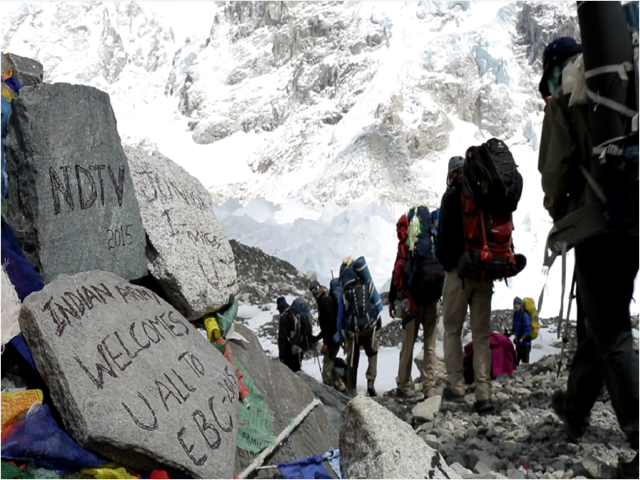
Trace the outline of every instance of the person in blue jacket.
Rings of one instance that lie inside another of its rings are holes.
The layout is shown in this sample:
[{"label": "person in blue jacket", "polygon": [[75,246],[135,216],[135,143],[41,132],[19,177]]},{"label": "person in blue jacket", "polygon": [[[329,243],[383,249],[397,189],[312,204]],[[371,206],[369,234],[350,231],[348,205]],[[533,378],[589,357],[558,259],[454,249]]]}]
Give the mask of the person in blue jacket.
[{"label": "person in blue jacket", "polygon": [[531,347],[531,320],[529,314],[524,311],[522,300],[517,296],[514,300],[514,308],[512,328],[510,334],[515,336],[514,341],[516,348],[516,366],[522,363],[528,364]]}]

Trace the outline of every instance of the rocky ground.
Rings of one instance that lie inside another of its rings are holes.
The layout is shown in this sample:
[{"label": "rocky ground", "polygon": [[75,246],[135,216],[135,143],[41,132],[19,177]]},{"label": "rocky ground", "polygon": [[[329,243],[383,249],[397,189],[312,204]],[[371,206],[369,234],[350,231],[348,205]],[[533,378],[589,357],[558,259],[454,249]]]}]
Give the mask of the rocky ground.
[{"label": "rocky ground", "polygon": [[[504,376],[493,381],[494,412],[482,416],[473,412],[474,384],[468,385],[465,404],[442,402],[432,421],[416,418],[412,412],[415,406],[425,400],[418,384],[414,398],[399,398],[394,389],[375,399],[400,418],[410,424],[422,439],[441,454],[450,466],[464,478],[613,478],[618,458],[629,460],[634,454],[627,446],[626,441],[618,426],[610,401],[597,401],[592,413],[590,427],[578,444],[570,442],[565,434],[561,423],[550,407],[551,397],[555,391],[565,387],[571,359],[576,346],[575,333],[572,329],[566,344],[562,372],[557,376],[558,355],[550,355],[533,364],[520,366],[511,377]],[[307,286],[312,276],[303,274],[288,263],[265,254],[257,249],[244,246],[232,240],[231,244],[235,254],[240,286],[239,298],[255,305],[274,302],[279,294],[304,295],[311,299]],[[400,343],[402,334],[400,320],[396,320],[382,328],[379,334],[380,345],[395,346]],[[492,326],[494,331],[501,331],[511,323],[511,310],[492,311]],[[258,334],[276,338],[277,316],[271,322],[263,326]],[[437,372],[439,394],[447,381],[444,365],[440,357]],[[555,319],[541,319],[541,324],[548,326],[543,331],[555,334]],[[634,328],[638,329],[638,316],[632,319]],[[309,301],[310,305],[315,309],[315,302]],[[383,300],[387,303],[387,296],[383,294]]]}]

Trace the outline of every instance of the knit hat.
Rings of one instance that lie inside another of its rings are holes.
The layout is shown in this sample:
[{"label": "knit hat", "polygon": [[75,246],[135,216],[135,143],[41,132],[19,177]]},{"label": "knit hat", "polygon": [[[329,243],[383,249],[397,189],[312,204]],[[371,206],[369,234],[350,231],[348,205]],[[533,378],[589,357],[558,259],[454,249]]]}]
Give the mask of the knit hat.
[{"label": "knit hat", "polygon": [[455,170],[460,169],[458,168],[463,168],[464,166],[465,159],[461,156],[455,156],[450,158],[448,165],[448,172],[449,174]]},{"label": "knit hat", "polygon": [[277,300],[277,308],[280,313],[281,313],[289,307],[289,306],[285,298],[283,297],[279,297]]},{"label": "knit hat", "polygon": [[582,52],[582,46],[572,37],[560,37],[547,45],[543,53],[543,75],[539,85],[539,90],[542,95],[547,96],[551,95],[548,84],[548,79],[554,68],[560,65],[566,60],[571,57]]},{"label": "knit hat", "polygon": [[321,286],[317,280],[313,280],[310,284],[309,286],[309,290],[312,292],[313,292],[318,288]]},{"label": "knit hat", "polygon": [[523,302],[521,298],[517,297],[515,297],[513,302],[514,306],[517,304],[519,304],[521,307],[523,304]]}]

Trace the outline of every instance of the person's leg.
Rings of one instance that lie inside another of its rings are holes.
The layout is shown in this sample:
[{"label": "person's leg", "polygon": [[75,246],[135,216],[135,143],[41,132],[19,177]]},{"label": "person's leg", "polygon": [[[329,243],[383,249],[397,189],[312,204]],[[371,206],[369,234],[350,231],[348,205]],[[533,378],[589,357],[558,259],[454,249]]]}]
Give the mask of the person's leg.
[{"label": "person's leg", "polygon": [[516,366],[520,365],[521,362],[523,358],[522,349],[522,347],[519,343],[516,347]]},{"label": "person's leg", "polygon": [[378,345],[377,338],[372,331],[366,336],[360,342],[368,358],[368,367],[366,371],[366,376],[367,380],[371,381],[375,381],[377,374],[377,363]]},{"label": "person's leg", "polygon": [[471,295],[471,280],[465,279],[465,289],[462,288],[462,281],[457,275],[456,271],[446,273],[443,291],[443,313],[445,366],[451,390],[455,395],[464,395],[465,391],[463,372],[463,351],[461,335],[467,309],[468,301]]},{"label": "person's leg", "polygon": [[577,309],[576,320],[576,335],[578,343],[586,338],[586,329],[585,318],[586,316],[584,308],[582,306],[580,293],[576,288],[576,305]]},{"label": "person's leg", "polygon": [[523,354],[522,359],[523,363],[528,364],[530,363],[530,357],[531,345],[527,345],[523,347]]},{"label": "person's leg", "polygon": [[347,340],[348,349],[347,350],[347,389],[349,393],[355,395],[357,392],[357,374],[359,358],[359,350],[360,346],[355,341],[355,336]]},{"label": "person's leg", "polygon": [[301,355],[299,354],[292,354],[290,367],[293,372],[298,372],[301,368]]},{"label": "person's leg", "polygon": [[423,384],[423,391],[428,399],[436,394],[436,377],[437,361],[435,348],[435,344],[437,329],[438,316],[437,307],[437,302],[424,306],[424,313],[422,317],[424,346],[423,353],[423,359],[421,372],[421,376]]},{"label": "person's leg", "polygon": [[598,363],[596,346],[588,331],[578,345],[570,369],[566,392],[559,391],[555,393],[552,402],[553,409],[563,421],[568,435],[574,442],[583,434],[589,423],[590,413],[603,384],[603,378]]},{"label": "person's leg", "polygon": [[331,383],[329,384],[341,392],[346,390],[346,387],[343,382],[338,371],[335,368],[335,360],[340,349],[340,343],[332,343],[328,348],[327,352],[325,355],[325,360],[323,372],[323,381],[325,369],[331,372]]},{"label": "person's leg", "polygon": [[323,384],[333,387],[333,360],[331,357],[331,346],[327,344],[327,350],[323,356],[323,363],[322,376]]},{"label": "person's leg", "polygon": [[407,395],[413,394],[412,387],[412,379],[411,374],[414,346],[415,341],[417,337],[421,320],[424,307],[418,307],[418,317],[403,326],[403,332],[402,345],[400,353],[398,371],[397,384],[399,391]]},{"label": "person's leg", "polygon": [[474,351],[473,363],[475,375],[476,397],[477,402],[491,399],[491,354],[490,341],[491,327],[490,322],[493,282],[484,280],[482,283],[473,282],[473,292],[470,303],[470,318]]},{"label": "person's leg", "polygon": [[638,448],[638,355],[633,346],[629,307],[633,293],[635,277],[638,271],[639,254],[637,237],[619,233],[609,233],[596,236],[583,242],[576,247],[576,261],[578,288],[581,294],[581,301],[586,313],[587,336],[593,340],[597,354],[597,360],[621,428],[634,448]]}]

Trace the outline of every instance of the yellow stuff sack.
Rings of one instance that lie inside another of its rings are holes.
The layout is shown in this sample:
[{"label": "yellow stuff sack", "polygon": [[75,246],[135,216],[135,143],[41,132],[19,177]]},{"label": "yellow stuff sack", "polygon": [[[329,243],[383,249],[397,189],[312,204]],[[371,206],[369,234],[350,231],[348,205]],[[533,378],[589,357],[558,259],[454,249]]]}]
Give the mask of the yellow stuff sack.
[{"label": "yellow stuff sack", "polygon": [[537,338],[539,329],[538,315],[533,298],[523,298],[523,306],[524,310],[529,316],[531,320],[531,339],[533,340]]},{"label": "yellow stuff sack", "polygon": [[111,462],[100,467],[102,468],[88,469],[81,469],[82,474],[87,476],[84,478],[97,479],[138,479],[139,477],[135,475],[132,471],[115,463]]},{"label": "yellow stuff sack", "polygon": [[210,314],[205,316],[203,322],[204,320],[204,326],[207,331],[208,341],[214,342],[220,338],[220,332],[218,324],[214,314]]}]

